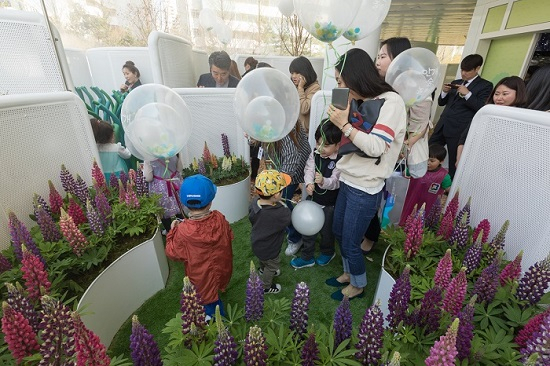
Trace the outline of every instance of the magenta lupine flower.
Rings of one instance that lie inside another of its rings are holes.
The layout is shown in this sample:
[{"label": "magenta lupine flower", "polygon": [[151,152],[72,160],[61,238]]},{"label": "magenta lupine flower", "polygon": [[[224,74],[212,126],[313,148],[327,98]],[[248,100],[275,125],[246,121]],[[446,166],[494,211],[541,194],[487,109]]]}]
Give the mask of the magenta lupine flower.
[{"label": "magenta lupine flower", "polygon": [[12,356],[18,364],[22,363],[22,359],[33,354],[39,349],[39,347],[36,334],[30,325],[28,320],[20,313],[12,308],[7,302],[3,302],[2,306],[3,310],[2,325],[2,331],[4,335],[4,339]]},{"label": "magenta lupine flower", "polygon": [[457,356],[461,361],[468,358],[470,354],[471,342],[474,336],[473,330],[475,328],[473,324],[474,312],[474,305],[476,301],[476,295],[474,295],[470,301],[458,315],[459,323],[460,323],[458,328],[456,346],[458,352]]},{"label": "magenta lupine flower", "polygon": [[117,189],[118,191],[118,178],[115,173],[111,174],[110,173],[109,182],[109,187],[110,187],[116,191]]},{"label": "magenta lupine flower", "polygon": [[459,190],[457,190],[448,205],[446,209],[447,210],[451,211],[453,217],[456,218],[459,208]]},{"label": "magenta lupine flower", "polygon": [[415,312],[413,322],[409,322],[411,324],[425,329],[425,334],[429,334],[434,332],[438,329],[441,316],[442,295],[443,291],[440,287],[437,286],[425,292],[419,309]]},{"label": "magenta lupine flower", "polygon": [[79,200],[81,203],[85,203],[89,196],[88,186],[86,182],[83,180],[81,176],[77,174],[77,176],[75,186],[75,195]]},{"label": "magenta lupine flower", "polygon": [[118,189],[119,199],[119,203],[124,203],[126,199],[126,197],[125,182],[124,184],[120,178],[118,181]]},{"label": "magenta lupine flower", "polygon": [[245,308],[245,318],[247,322],[251,322],[256,321],[262,318],[263,314],[264,302],[264,296],[263,283],[256,270],[253,262],[251,260],[250,269],[250,274],[247,283],[246,293]]},{"label": "magenta lupine flower", "polygon": [[26,290],[27,290],[29,298],[36,301],[43,295],[49,293],[51,285],[50,281],[48,279],[48,275],[40,258],[28,251],[23,250],[23,257],[21,270],[23,273],[22,277],[25,281]]},{"label": "magenta lupine flower", "polygon": [[523,250],[521,250],[517,255],[514,260],[508,263],[505,267],[500,274],[500,283],[502,287],[509,282],[513,282],[518,280],[521,274],[521,265]]},{"label": "magenta lupine flower", "polygon": [[458,198],[459,192],[457,191],[454,196],[448,204],[440,224],[437,234],[438,235],[442,236],[445,240],[449,240],[451,234],[454,226],[454,222],[458,209]]},{"label": "magenta lupine flower", "polygon": [[460,222],[465,214],[469,215],[466,221],[466,225],[469,226],[470,222],[471,212],[471,203],[472,197],[469,197],[468,201],[467,202],[464,206],[458,213],[456,216],[456,222]]},{"label": "magenta lupine flower", "polygon": [[[200,296],[197,292],[193,284],[191,283],[189,278],[185,275],[183,282],[184,284],[181,296],[181,301],[180,301],[182,316],[182,331],[184,335],[196,336],[200,340],[204,334],[204,330],[206,326],[204,307],[201,304]],[[193,332],[192,328],[196,328]],[[189,341],[187,345],[191,345]]]},{"label": "magenta lupine flower", "polygon": [[125,187],[128,181],[128,175],[123,171],[121,171],[119,177],[119,179],[122,183],[124,187]]},{"label": "magenta lupine flower", "polygon": [[6,301],[10,305],[12,309],[22,314],[29,322],[34,332],[38,334],[39,330],[40,318],[34,306],[27,297],[23,296],[23,289],[19,283],[15,286],[9,282],[5,284],[8,292]]},{"label": "magenta lupine flower", "polygon": [[92,178],[96,180],[97,185],[104,193],[107,192],[107,187],[105,177],[95,158],[94,158],[91,175],[92,175]]},{"label": "magenta lupine flower", "polygon": [[466,268],[466,273],[468,274],[472,273],[476,269],[477,269],[480,263],[482,254],[483,247],[482,238],[484,233],[482,229],[478,234],[477,238],[473,244],[469,247],[465,254],[462,265]]},{"label": "magenta lupine flower", "polygon": [[74,222],[72,217],[66,213],[62,208],[61,210],[61,215],[59,224],[62,232],[65,238],[69,243],[73,251],[77,256],[81,256],[85,250],[88,245],[88,243],[84,235],[80,231]]},{"label": "magenta lupine flower", "polygon": [[61,167],[60,177],[63,189],[64,189],[66,193],[73,194],[75,194],[76,183],[73,176],[72,175],[66,168],[64,164],[62,164]]},{"label": "magenta lupine flower", "polygon": [[477,239],[478,235],[483,230],[482,243],[486,243],[487,242],[490,231],[491,226],[489,221],[487,219],[483,219],[474,230],[472,237],[472,238]]},{"label": "magenta lupine flower", "polygon": [[434,277],[434,281],[435,285],[439,287],[442,290],[446,290],[451,280],[452,270],[452,264],[451,249],[447,249],[445,255],[441,259],[438,264]]},{"label": "magenta lupine flower", "polygon": [[521,301],[526,301],[530,305],[534,305],[538,303],[544,294],[550,282],[550,254],[544,260],[537,262],[528,269],[520,280],[516,293],[516,297]]},{"label": "magenta lupine flower", "polygon": [[86,209],[87,209],[86,213],[90,228],[93,233],[99,236],[103,235],[105,231],[102,222],[98,213],[91,203],[89,199],[88,199],[86,203]]},{"label": "magenta lupine flower", "polygon": [[21,224],[14,212],[10,211],[8,214],[8,223],[12,244],[16,258],[21,261],[23,257],[22,246],[24,244],[20,233],[20,226]]},{"label": "magenta lupine flower", "polygon": [[403,230],[406,235],[408,233],[415,218],[417,214],[418,209],[418,205],[416,203],[412,211],[406,219]]},{"label": "magenta lupine flower", "polygon": [[469,233],[469,224],[468,226],[469,218],[469,214],[467,211],[462,214],[461,220],[459,221],[457,216],[456,224],[449,239],[449,243],[450,245],[460,249],[464,249],[467,245]]},{"label": "magenta lupine flower", "polygon": [[337,347],[345,340],[351,338],[352,328],[352,315],[350,307],[349,298],[345,295],[335,312],[333,323],[334,333],[334,346]]},{"label": "magenta lupine flower", "polygon": [[49,201],[51,209],[54,214],[60,214],[60,210],[63,205],[63,199],[51,181],[52,180],[48,180],[49,190]]},{"label": "magenta lupine flower", "polygon": [[449,327],[445,335],[441,336],[439,340],[435,342],[434,346],[430,350],[430,355],[425,359],[426,366],[454,366],[457,353],[456,345],[457,333],[459,325],[459,320],[457,317]]},{"label": "magenta lupine flower", "polygon": [[206,142],[205,142],[203,150],[202,158],[205,162],[209,162],[211,159],[211,154]]},{"label": "magenta lupine flower", "polygon": [[52,215],[52,211],[47,202],[39,195],[35,193],[33,197],[33,206],[35,215],[36,217],[36,213],[38,206],[42,206],[45,211],[51,216]]},{"label": "magenta lupine flower", "polygon": [[198,173],[202,175],[206,175],[206,171],[205,164],[203,159],[199,159],[198,162]]},{"label": "magenta lupine flower", "polygon": [[112,210],[107,198],[103,192],[97,192],[94,200],[97,211],[103,227],[106,228],[110,225],[112,219],[111,216],[111,212]]},{"label": "magenta lupine flower", "polygon": [[129,181],[135,184],[136,180],[136,171],[133,169],[129,169],[128,173],[128,177]]},{"label": "magenta lupine flower", "polygon": [[487,261],[490,261],[495,258],[498,252],[504,250],[505,241],[505,237],[507,230],[509,226],[509,220],[506,220],[497,234],[489,244],[489,249],[486,254]]},{"label": "magenta lupine flower", "polygon": [[434,232],[435,232],[439,229],[439,225],[441,220],[443,207],[442,200],[443,199],[442,195],[439,195],[427,214],[425,222],[425,227]]},{"label": "magenta lupine flower", "polygon": [[223,151],[225,157],[231,157],[231,155],[229,145],[228,136],[224,133],[221,134],[221,135]]},{"label": "magenta lupine flower", "polygon": [[137,315],[132,316],[132,331],[130,337],[130,342],[131,356],[134,366],[162,366],[162,362],[158,346],[150,332],[141,324],[139,322]]},{"label": "magenta lupine flower", "polygon": [[56,242],[62,239],[62,235],[50,214],[39,204],[35,211],[37,222],[41,232],[44,240],[48,242]]},{"label": "magenta lupine flower", "polygon": [[143,174],[143,171],[139,168],[136,173],[136,192],[138,196],[139,197],[146,196],[148,193],[148,185]]},{"label": "magenta lupine flower", "polygon": [[219,305],[216,305],[215,316],[218,333],[217,338],[215,342],[214,355],[214,366],[228,366],[235,365],[237,360],[238,354],[237,349],[237,345],[233,337],[225,326],[224,326],[220,311]]},{"label": "magenta lupine flower", "polygon": [[315,336],[315,332],[311,331],[302,349],[301,354],[301,366],[314,366],[319,359],[319,351]]},{"label": "magenta lupine flower", "polygon": [[138,208],[140,207],[140,205],[135,192],[133,188],[134,185],[129,181],[127,184],[125,202],[127,207],[131,209]]},{"label": "magenta lupine flower", "polygon": [[465,274],[466,268],[462,267],[459,273],[452,279],[447,288],[443,301],[443,309],[449,313],[453,316],[457,315],[462,307],[466,294],[467,285],[466,272]]},{"label": "magenta lupine flower", "polygon": [[244,349],[244,354],[243,359],[246,366],[263,366],[267,365],[267,361],[268,357],[266,352],[267,350],[267,346],[265,343],[265,338],[260,327],[253,325],[250,329],[248,334],[245,340]]},{"label": "magenta lupine flower", "polygon": [[75,224],[76,225],[78,226],[88,221],[87,220],[86,217],[82,209],[78,203],[69,195],[69,204],[68,208],[67,213],[73,220]]},{"label": "magenta lupine flower", "polygon": [[534,332],[532,336],[526,343],[525,347],[519,351],[524,355],[524,360],[534,353],[538,353],[539,357],[537,359],[536,364],[541,366],[550,365],[550,314],[547,314],[540,325],[538,330]]},{"label": "magenta lupine flower", "polygon": [[5,256],[0,253],[0,274],[1,274],[13,268],[11,263],[10,262]]},{"label": "magenta lupine flower", "polygon": [[290,317],[290,324],[289,326],[290,330],[294,331],[297,338],[303,339],[307,331],[308,321],[308,312],[310,300],[309,295],[309,288],[305,282],[299,282],[296,286],[292,303]]},{"label": "magenta lupine flower", "polygon": [[419,250],[422,243],[423,235],[423,224],[424,220],[425,204],[423,204],[421,208],[416,212],[416,215],[412,219],[408,227],[406,234],[406,239],[404,245],[404,250],[406,254],[406,258],[409,260],[415,257]]},{"label": "magenta lupine flower", "polygon": [[77,312],[73,312],[72,316],[74,327],[74,340],[76,356],[76,364],[79,365],[109,366],[111,362],[110,358],[108,357],[106,347],[101,342],[98,336],[92,331],[86,328]]},{"label": "magenta lupine flower", "polygon": [[518,333],[514,340],[514,342],[518,344],[519,348],[525,348],[528,340],[532,338],[533,334],[540,329],[540,326],[545,318],[550,315],[550,308],[548,308],[543,312],[538,314],[531,318],[525,325]]},{"label": "magenta lupine flower", "polygon": [[388,303],[388,308],[389,312],[386,318],[389,328],[396,328],[401,321],[405,321],[407,317],[408,304],[410,300],[411,289],[410,278],[410,265],[407,265],[401,275],[393,286],[390,295]]},{"label": "magenta lupine flower", "polygon": [[380,302],[379,300],[367,309],[360,325],[358,336],[358,342],[355,347],[358,351],[354,355],[360,363],[364,365],[374,365],[378,364],[382,356],[380,351],[383,345],[384,326],[383,321],[383,315],[380,306]]},{"label": "magenta lupine flower", "polygon": [[42,342],[39,353],[43,356],[40,365],[63,365],[71,360],[75,352],[74,326],[73,321],[71,316],[72,312],[69,307],[59,301],[48,296],[41,297],[42,311],[42,320],[40,326],[42,330],[41,336]]}]

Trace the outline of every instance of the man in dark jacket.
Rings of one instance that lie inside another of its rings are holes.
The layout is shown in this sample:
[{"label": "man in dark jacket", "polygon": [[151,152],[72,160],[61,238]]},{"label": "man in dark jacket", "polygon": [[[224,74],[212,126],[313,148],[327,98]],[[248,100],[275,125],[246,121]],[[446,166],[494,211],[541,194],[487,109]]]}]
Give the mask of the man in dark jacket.
[{"label": "man in dark jacket", "polygon": [[202,74],[197,83],[197,87],[203,87],[234,88],[238,85],[239,80],[230,74],[229,70],[231,65],[231,60],[229,55],[224,51],[214,51],[209,57],[210,73]]}]

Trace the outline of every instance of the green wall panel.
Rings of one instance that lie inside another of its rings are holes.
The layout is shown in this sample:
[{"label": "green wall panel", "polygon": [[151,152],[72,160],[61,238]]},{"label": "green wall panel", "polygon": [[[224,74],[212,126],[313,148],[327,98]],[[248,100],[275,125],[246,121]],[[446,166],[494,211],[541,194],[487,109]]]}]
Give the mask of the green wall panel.
[{"label": "green wall panel", "polygon": [[495,31],[499,31],[502,23],[507,6],[507,4],[502,5],[490,8],[488,11],[484,26],[482,32],[482,33],[486,33]]},{"label": "green wall panel", "polygon": [[513,3],[511,12],[507,22],[506,29],[543,23],[550,22],[550,0],[521,0]]},{"label": "green wall panel", "polygon": [[515,36],[502,38],[492,40],[483,68],[482,76],[494,84],[504,77],[514,75],[519,75],[524,61],[527,55],[533,37],[532,33]]}]

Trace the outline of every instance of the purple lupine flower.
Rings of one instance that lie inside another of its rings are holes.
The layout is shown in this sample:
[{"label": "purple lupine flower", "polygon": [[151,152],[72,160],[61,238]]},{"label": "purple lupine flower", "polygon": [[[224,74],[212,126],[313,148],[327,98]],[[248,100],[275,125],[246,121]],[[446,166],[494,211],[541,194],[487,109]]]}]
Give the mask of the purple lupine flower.
[{"label": "purple lupine flower", "polygon": [[434,277],[434,281],[435,285],[439,287],[442,290],[446,290],[451,280],[452,270],[452,264],[451,249],[447,249],[445,255],[441,259],[438,264]]},{"label": "purple lupine flower", "polygon": [[482,242],[482,243],[486,243],[489,235],[491,226],[489,221],[487,219],[483,219],[474,230],[472,237],[475,241],[477,239],[479,232],[483,231]]},{"label": "purple lupine flower", "polygon": [[437,286],[425,292],[419,310],[415,313],[414,322],[410,325],[416,325],[417,327],[425,329],[425,334],[429,334],[434,332],[438,329],[441,316],[442,295],[443,291],[440,287]]},{"label": "purple lupine flower", "polygon": [[237,349],[237,345],[233,337],[225,326],[224,326],[220,311],[219,305],[216,305],[215,316],[218,333],[217,338],[215,342],[214,355],[214,366],[228,366],[235,365],[238,355]]},{"label": "purple lupine flower", "polygon": [[74,332],[74,338],[76,358],[76,365],[110,366],[112,360],[108,357],[106,347],[101,342],[98,336],[92,331],[86,328],[79,315],[76,311],[71,314],[73,320]]},{"label": "purple lupine flower", "polygon": [[468,226],[470,225],[471,209],[471,203],[472,197],[469,197],[468,201],[467,202],[464,206],[458,213],[456,217],[456,222],[460,222],[465,214],[469,215],[466,221],[466,225]]},{"label": "purple lupine flower", "polygon": [[1,274],[13,268],[12,264],[10,262],[5,256],[0,253],[0,274]]},{"label": "purple lupine flower", "polygon": [[60,208],[63,207],[63,200],[61,196],[51,181],[52,180],[48,180],[49,190],[49,200],[52,212],[57,215],[60,214]]},{"label": "purple lupine flower", "polygon": [[128,175],[123,171],[121,171],[119,176],[118,178],[122,183],[124,187],[125,187],[128,181]]},{"label": "purple lupine flower", "polygon": [[550,282],[550,253],[544,260],[537,262],[528,269],[528,270],[519,281],[519,285],[516,292],[516,297],[521,301],[526,301],[530,305],[534,305],[538,303],[544,294]]},{"label": "purple lupine flower", "polygon": [[38,334],[39,330],[40,318],[34,306],[27,297],[23,296],[23,290],[20,284],[18,282],[15,287],[12,283],[5,283],[8,292],[6,301],[12,308],[22,314],[29,322],[34,332]]},{"label": "purple lupine flower", "polygon": [[86,203],[86,209],[87,209],[86,213],[90,228],[95,235],[101,236],[103,235],[105,231],[102,222],[98,213],[91,203],[89,199],[88,199]]},{"label": "purple lupine flower", "polygon": [[454,322],[449,327],[445,335],[441,336],[439,340],[435,342],[434,346],[430,350],[430,355],[425,359],[426,366],[454,366],[457,353],[456,345],[457,333],[459,325],[459,319],[455,318]]},{"label": "purple lupine flower", "polygon": [[411,226],[417,214],[418,208],[418,204],[415,204],[412,211],[406,219],[403,230],[405,234],[407,234],[411,228]]},{"label": "purple lupine flower", "polygon": [[19,229],[20,223],[17,217],[13,211],[10,211],[8,215],[8,224],[14,253],[19,262],[23,259],[22,249],[22,241],[20,235],[20,231]]},{"label": "purple lupine flower", "polygon": [[205,164],[203,159],[199,159],[198,162],[198,173],[202,175],[206,175],[206,171]]},{"label": "purple lupine flower", "polygon": [[474,243],[468,248],[464,257],[462,265],[466,268],[466,273],[468,274],[472,273],[476,269],[477,269],[480,263],[482,254],[483,247],[482,238],[484,233],[482,229],[478,234],[477,238],[476,238]]},{"label": "purple lupine flower", "polygon": [[501,286],[505,285],[509,282],[513,282],[518,280],[521,274],[521,265],[523,250],[521,250],[514,259],[513,261],[509,262],[501,272],[499,277]]},{"label": "purple lupine flower", "polygon": [[59,229],[50,214],[40,205],[38,205],[35,211],[36,219],[44,240],[48,242],[56,242],[62,239],[63,237]]},{"label": "purple lupine flower", "polygon": [[289,326],[290,330],[294,331],[297,338],[303,339],[307,331],[308,321],[308,312],[310,300],[309,295],[309,288],[305,282],[301,282],[296,285],[294,296],[292,303],[290,317],[290,324]]},{"label": "purple lupine flower", "polygon": [[74,191],[75,196],[79,199],[81,203],[85,203],[89,197],[89,192],[87,183],[83,180],[81,176],[77,174],[77,176],[75,184],[75,193]]},{"label": "purple lupine flower", "polygon": [[[181,296],[181,301],[180,301],[182,316],[182,331],[184,335],[189,335],[196,338],[196,340],[202,339],[206,325],[205,314],[203,306],[201,304],[200,296],[191,282],[189,277],[185,276],[183,282],[184,284]],[[186,343],[187,347],[191,345],[191,338]]]},{"label": "purple lupine flower", "polygon": [[534,332],[532,336],[526,343],[525,347],[519,351],[524,355],[524,360],[534,353],[538,353],[539,356],[535,364],[542,366],[550,364],[550,314],[547,314],[540,325],[538,330]]},{"label": "purple lupine flower", "polygon": [[336,310],[334,316],[333,327],[335,332],[334,339],[334,347],[338,347],[342,342],[351,337],[352,329],[352,316],[349,299],[347,296],[344,296],[340,304]]},{"label": "purple lupine flower", "polygon": [[223,151],[225,157],[230,157],[231,155],[230,151],[229,146],[228,136],[224,133],[221,134],[221,135]]},{"label": "purple lupine flower", "polygon": [[131,357],[134,365],[139,366],[162,366],[162,362],[159,349],[157,344],[148,330],[143,325],[139,323],[137,315],[133,315],[132,320],[132,329],[130,337],[130,343]]},{"label": "purple lupine flower", "polygon": [[534,332],[538,331],[545,317],[550,316],[550,308],[548,308],[543,312],[538,314],[531,318],[518,333],[514,340],[515,343],[518,344],[519,348],[525,348],[528,340],[532,338]]},{"label": "purple lupine flower", "polygon": [[493,260],[497,255],[498,252],[504,250],[505,238],[506,233],[509,226],[509,220],[506,220],[497,234],[492,240],[489,245],[488,251],[484,254],[488,262]]},{"label": "purple lupine flower", "polygon": [[35,216],[36,216],[36,213],[38,206],[42,206],[45,211],[51,216],[52,215],[52,211],[47,202],[39,195],[35,193],[33,197],[33,204]]},{"label": "purple lupine flower", "polygon": [[425,222],[425,227],[433,232],[437,232],[441,219],[443,207],[442,201],[443,199],[442,195],[439,195],[427,214]]},{"label": "purple lupine flower", "polygon": [[42,331],[41,337],[43,342],[40,347],[40,353],[43,357],[39,365],[61,365],[69,361],[75,352],[74,329],[72,318],[72,311],[65,305],[59,301],[48,296],[42,296],[41,300],[42,308],[42,318],[40,327]]},{"label": "purple lupine flower", "polygon": [[143,174],[143,171],[139,168],[136,173],[136,192],[138,196],[139,197],[146,196],[148,192],[148,185]]},{"label": "purple lupine flower", "polygon": [[265,338],[260,327],[253,325],[250,329],[248,334],[245,340],[244,349],[244,354],[243,358],[245,365],[250,366],[263,366],[267,365],[268,356],[266,352],[267,350],[267,346],[265,343]]},{"label": "purple lupine flower", "polygon": [[250,269],[250,274],[247,283],[245,306],[245,318],[247,322],[251,322],[256,321],[262,318],[264,309],[264,296],[263,283],[255,269],[254,263],[251,260]]},{"label": "purple lupine flower", "polygon": [[73,176],[72,175],[66,168],[64,164],[61,165],[60,177],[63,189],[64,189],[66,193],[73,194],[75,194],[76,187],[76,183]]},{"label": "purple lupine flower", "polygon": [[443,309],[449,313],[453,316],[457,315],[462,307],[466,294],[467,285],[466,272],[465,274],[466,268],[462,267],[460,271],[450,282],[444,297],[443,302]]},{"label": "purple lupine flower", "polygon": [[411,293],[410,274],[410,265],[407,265],[401,275],[393,286],[390,295],[388,303],[388,308],[389,312],[386,319],[390,328],[395,329],[401,321],[405,321],[407,317],[407,311]]},{"label": "purple lupine flower", "polygon": [[301,354],[301,366],[314,366],[315,362],[319,360],[319,354],[318,345],[315,336],[315,332],[312,331],[309,335],[302,349]]},{"label": "purple lupine flower", "polygon": [[355,357],[364,365],[371,365],[378,364],[382,356],[380,351],[383,345],[384,323],[383,314],[380,308],[380,301],[378,301],[367,309],[360,325],[358,336],[358,342],[355,347],[358,351],[355,353]]},{"label": "purple lupine flower", "polygon": [[112,220],[111,214],[112,210],[107,198],[103,192],[97,192],[95,198],[94,197],[95,207],[97,210],[99,217],[101,221],[102,227],[107,228],[110,224]]},{"label": "purple lupine flower", "polygon": [[4,340],[11,353],[12,357],[16,360],[17,364],[21,364],[24,358],[33,354],[40,348],[37,341],[37,336],[30,325],[28,320],[19,312],[13,309],[7,302],[3,302],[2,306],[3,314],[1,322],[2,322],[2,331],[4,334]]},{"label": "purple lupine flower", "polygon": [[473,323],[474,313],[474,305],[476,301],[476,295],[474,295],[470,301],[458,315],[459,323],[460,323],[458,328],[456,346],[458,354],[457,356],[461,361],[468,358],[470,354],[471,342],[474,336],[473,331],[475,327]]},{"label": "purple lupine flower", "polygon": [[114,174],[110,174],[109,181],[109,187],[110,187],[116,191],[118,190],[118,179],[117,175],[113,173]]},{"label": "purple lupine flower", "polygon": [[469,233],[468,229],[469,229],[468,221],[469,223],[469,215],[467,211],[463,213],[460,222],[457,217],[456,223],[454,228],[449,239],[449,244],[459,249],[465,249],[468,239]]}]

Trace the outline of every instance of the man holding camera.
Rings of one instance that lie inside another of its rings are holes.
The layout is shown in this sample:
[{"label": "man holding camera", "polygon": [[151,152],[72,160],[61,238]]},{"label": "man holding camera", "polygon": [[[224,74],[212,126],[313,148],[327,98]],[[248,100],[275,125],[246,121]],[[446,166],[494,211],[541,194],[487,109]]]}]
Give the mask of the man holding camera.
[{"label": "man holding camera", "polygon": [[440,95],[438,99],[438,104],[445,107],[430,139],[429,144],[447,145],[448,155],[449,173],[453,179],[456,171],[456,161],[458,142],[463,131],[468,127],[477,111],[485,105],[493,87],[492,83],[480,77],[478,73],[483,63],[483,57],[477,54],[473,54],[465,57],[460,64],[462,79],[452,81],[451,84],[444,84]]}]

